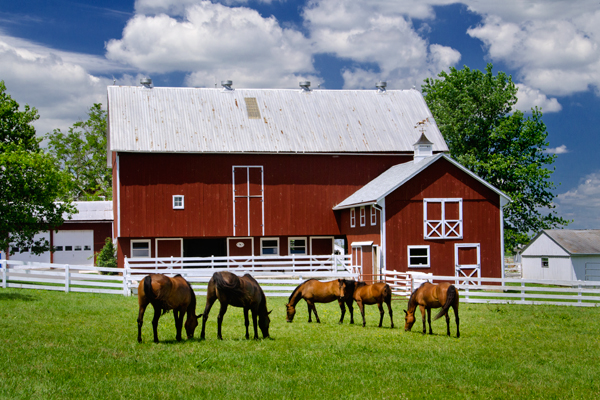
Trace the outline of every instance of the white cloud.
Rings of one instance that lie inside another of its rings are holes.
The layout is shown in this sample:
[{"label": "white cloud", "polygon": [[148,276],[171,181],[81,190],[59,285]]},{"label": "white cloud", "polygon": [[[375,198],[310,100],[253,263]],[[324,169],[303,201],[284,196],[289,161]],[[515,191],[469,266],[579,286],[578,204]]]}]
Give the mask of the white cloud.
[{"label": "white cloud", "polygon": [[600,226],[600,171],[588,175],[582,179],[577,187],[564,193],[558,195],[555,200],[557,205],[556,210],[559,215],[566,219],[575,221],[568,227],[574,229],[598,229]]},{"label": "white cloud", "polygon": [[270,81],[275,84],[294,81],[296,86],[299,77],[313,73],[312,56],[309,42],[300,32],[282,28],[275,18],[263,18],[257,11],[242,7],[232,8],[204,1],[187,7],[184,19],[180,21],[165,14],[151,16],[137,15],[127,23],[121,39],[108,41],[106,58],[131,65],[143,71],[161,73],[176,71],[190,72],[187,82],[197,85],[213,85],[215,79],[231,79],[243,86],[258,82],[262,83]]},{"label": "white cloud", "polygon": [[86,67],[98,70],[108,69],[112,65],[101,57],[57,51],[49,49],[31,42],[0,35],[0,76],[7,88],[7,93],[23,107],[27,104],[38,109],[40,119],[34,123],[38,135],[42,135],[56,128],[66,129],[79,119],[86,119],[89,107],[94,103],[106,103],[106,86],[112,83],[112,79],[92,75]]},{"label": "white cloud", "polygon": [[466,0],[471,9],[486,14],[481,25],[468,30],[468,34],[481,40],[485,45],[492,61],[501,61],[518,70],[518,77],[525,85],[540,90],[546,94],[562,96],[589,90],[590,86],[600,88],[600,3],[587,1],[559,2],[528,1],[511,3],[514,7],[502,5],[506,10],[501,10],[498,3],[493,5],[482,2]]},{"label": "white cloud", "polygon": [[551,154],[563,154],[571,152],[567,149],[567,146],[563,144],[564,145],[559,146],[555,148],[549,148],[544,151],[544,153]]},{"label": "white cloud", "polygon": [[[136,14],[150,15],[165,14],[172,16],[184,16],[188,8],[201,4],[204,0],[136,0],[134,6]],[[217,2],[227,6],[233,6],[246,5],[250,0],[217,0]],[[256,0],[257,2],[264,3],[271,3],[278,0]],[[283,1],[287,0],[279,0]]]},{"label": "white cloud", "polygon": [[517,96],[519,100],[515,106],[516,109],[526,112],[531,110],[532,108],[537,107],[545,113],[550,112],[558,112],[562,110],[562,107],[556,98],[549,98],[538,89],[534,89],[522,84],[517,84],[518,90]]},{"label": "white cloud", "polygon": [[344,88],[357,88],[372,87],[377,80],[387,80],[390,88],[408,88],[414,85],[419,86],[424,78],[436,75],[440,70],[456,64],[460,58],[460,54],[452,48],[435,44],[431,45],[414,30],[410,17],[433,18],[433,12],[429,5],[419,2],[405,2],[353,0],[321,0],[309,2],[303,13],[313,46],[313,53],[326,53],[362,63],[372,63],[380,71],[375,71],[359,67],[346,69],[343,73],[344,81]]}]

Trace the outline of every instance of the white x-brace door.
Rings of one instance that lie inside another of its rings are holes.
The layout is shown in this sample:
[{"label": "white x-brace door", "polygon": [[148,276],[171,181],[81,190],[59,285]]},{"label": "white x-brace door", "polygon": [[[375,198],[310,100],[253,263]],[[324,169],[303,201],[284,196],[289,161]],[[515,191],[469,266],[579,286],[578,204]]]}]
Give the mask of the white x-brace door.
[{"label": "white x-brace door", "polygon": [[[481,260],[480,243],[455,243],[455,268],[456,284],[478,285],[478,281],[469,280],[468,278],[476,277],[481,278]],[[460,256],[461,249],[467,250],[472,248],[476,253],[476,263],[465,263]]]}]

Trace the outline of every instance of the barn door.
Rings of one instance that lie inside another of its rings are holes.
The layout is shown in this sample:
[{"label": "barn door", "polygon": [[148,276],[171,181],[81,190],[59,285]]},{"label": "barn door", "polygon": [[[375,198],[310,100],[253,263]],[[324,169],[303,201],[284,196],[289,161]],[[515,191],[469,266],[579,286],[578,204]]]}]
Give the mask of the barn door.
[{"label": "barn door", "polygon": [[263,166],[234,166],[232,171],[233,177],[233,208],[234,212],[233,219],[233,236],[264,236],[264,199]]},{"label": "barn door", "polygon": [[467,278],[476,277],[481,277],[481,264],[480,243],[472,244],[457,243],[455,246],[455,276],[462,279],[456,279],[456,284],[472,284],[477,285],[478,281],[471,281]]}]

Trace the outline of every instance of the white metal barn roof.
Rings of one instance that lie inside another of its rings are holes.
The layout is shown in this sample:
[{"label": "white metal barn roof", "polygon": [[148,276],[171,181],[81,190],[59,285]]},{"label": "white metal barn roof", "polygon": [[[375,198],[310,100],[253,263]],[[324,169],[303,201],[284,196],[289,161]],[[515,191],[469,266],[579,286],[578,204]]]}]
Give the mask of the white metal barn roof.
[{"label": "white metal barn roof", "polygon": [[[412,152],[414,143],[420,138],[422,125],[433,144],[433,152],[448,151],[447,146],[421,94],[415,90],[317,90],[309,91],[286,89],[245,89],[179,88],[119,86],[108,86],[109,150],[127,152],[207,152],[211,153],[230,152],[289,153],[388,152]],[[425,121],[417,130],[416,123]]]},{"label": "white metal barn roof", "polygon": [[71,219],[65,222],[80,222],[103,221],[112,221],[114,217],[113,214],[113,201],[77,201],[72,203],[76,206],[78,213],[73,214]]}]

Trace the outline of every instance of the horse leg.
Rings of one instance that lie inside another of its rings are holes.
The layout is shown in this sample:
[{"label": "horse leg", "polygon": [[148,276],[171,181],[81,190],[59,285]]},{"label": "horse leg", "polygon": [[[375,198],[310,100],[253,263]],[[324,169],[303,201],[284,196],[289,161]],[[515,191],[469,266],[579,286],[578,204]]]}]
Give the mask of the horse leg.
[{"label": "horse leg", "polygon": [[221,335],[222,327],[222,323],[223,319],[228,307],[228,303],[221,303],[221,305],[219,313],[217,318],[218,326],[218,330],[217,335],[218,339],[222,340],[222,333]]},{"label": "horse leg", "polygon": [[459,319],[458,310],[458,306],[453,306],[453,308],[455,316],[455,320],[457,327],[457,338],[461,337],[460,336],[459,327]]},{"label": "horse leg", "polygon": [[[249,338],[249,319],[248,315],[249,311],[249,308],[244,308],[245,325],[246,331],[246,336],[245,336],[248,341]],[[254,317],[254,312],[253,314],[253,319]]]},{"label": "horse leg", "polygon": [[351,300],[346,303],[346,304],[349,310],[351,319],[350,324],[354,324],[353,311],[353,299],[349,299]]},{"label": "horse leg", "polygon": [[215,289],[213,281],[211,280],[208,285],[207,292],[206,302],[204,311],[202,315],[202,328],[200,337],[201,341],[205,339],[205,326],[211,309],[213,305],[217,298]]},{"label": "horse leg", "polygon": [[182,333],[181,335],[183,323],[183,319],[185,312],[186,311],[182,311],[175,309],[173,311],[176,329],[176,340],[181,342],[182,338]]},{"label": "horse leg", "polygon": [[427,313],[429,328],[429,334],[434,334],[432,333],[431,318],[431,308],[427,308]]},{"label": "horse leg", "polygon": [[257,328],[258,328],[257,324],[258,316],[258,309],[252,309],[252,314],[254,333],[254,340],[258,340],[259,339],[258,332]]},{"label": "horse leg", "polygon": [[380,318],[379,327],[382,327],[382,323],[384,315],[384,311],[382,303],[378,303],[378,306],[380,314]]},{"label": "horse leg", "polygon": [[160,306],[153,304],[154,310],[154,315],[152,323],[153,327],[154,341],[155,343],[159,343],[157,331],[158,323],[161,314],[161,310]]},{"label": "horse leg", "polygon": [[388,308],[388,310],[390,317],[391,325],[391,329],[395,328],[394,327],[393,318],[393,313],[391,305],[391,299],[390,301],[386,303]]},{"label": "horse leg", "polygon": [[447,325],[447,335],[450,336],[450,319],[449,314],[450,313],[446,312],[445,317]]},{"label": "horse leg", "polygon": [[341,310],[341,317],[339,323],[340,324],[344,323],[343,322],[346,310],[344,302],[342,300],[338,300],[339,305]]},{"label": "horse leg", "polygon": [[426,311],[425,307],[420,305],[420,309],[422,317],[423,327],[423,334],[426,334]]},{"label": "horse leg", "polygon": [[311,303],[310,301],[305,299],[307,304],[308,312],[308,322],[311,323],[312,321],[312,308]]},{"label": "horse leg", "polygon": [[142,331],[143,319],[145,311],[146,308],[148,304],[144,304],[140,304],[138,317],[137,321],[138,325],[138,342],[142,343]]},{"label": "horse leg", "polygon": [[359,307],[362,317],[363,321],[363,327],[367,326],[366,325],[365,315],[364,310],[364,305],[362,301],[357,301],[357,303]]}]

